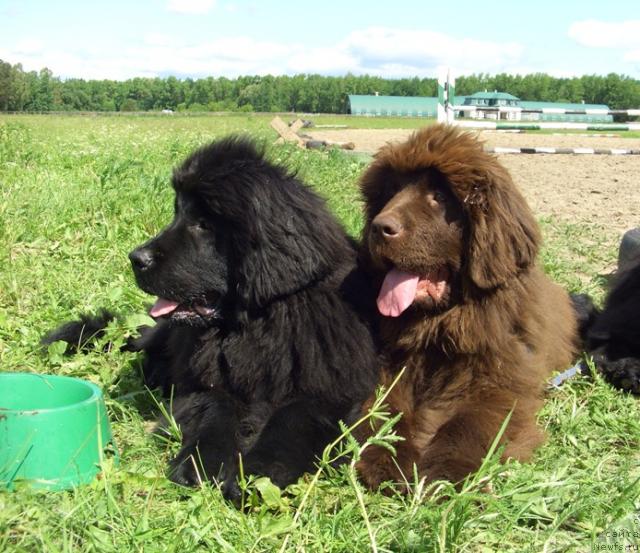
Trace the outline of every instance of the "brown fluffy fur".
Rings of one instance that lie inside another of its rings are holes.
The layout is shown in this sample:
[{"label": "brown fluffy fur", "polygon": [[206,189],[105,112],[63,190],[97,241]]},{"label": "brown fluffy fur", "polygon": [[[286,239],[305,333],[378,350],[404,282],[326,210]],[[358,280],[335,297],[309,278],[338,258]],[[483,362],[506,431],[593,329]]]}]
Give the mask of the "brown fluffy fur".
[{"label": "brown fluffy fur", "polygon": [[[504,167],[469,133],[437,124],[415,133],[406,143],[383,146],[360,182],[366,202],[366,222],[363,234],[363,257],[377,286],[391,266],[422,275],[436,267],[448,267],[447,290],[442,299],[415,303],[398,317],[379,317],[385,362],[381,380],[387,386],[404,366],[406,372],[387,398],[392,413],[403,413],[396,429],[404,439],[397,446],[396,459],[384,448],[367,447],[358,466],[362,480],[373,489],[386,480],[401,482],[411,479],[414,463],[421,477],[459,482],[479,466],[510,410],[514,410],[503,438],[504,457],[526,460],[545,437],[535,422],[547,377],[552,371],[568,367],[574,355],[576,339],[575,318],[567,294],[545,276],[535,262],[541,235],[532,213]],[[398,227],[392,233],[384,224]]]}]

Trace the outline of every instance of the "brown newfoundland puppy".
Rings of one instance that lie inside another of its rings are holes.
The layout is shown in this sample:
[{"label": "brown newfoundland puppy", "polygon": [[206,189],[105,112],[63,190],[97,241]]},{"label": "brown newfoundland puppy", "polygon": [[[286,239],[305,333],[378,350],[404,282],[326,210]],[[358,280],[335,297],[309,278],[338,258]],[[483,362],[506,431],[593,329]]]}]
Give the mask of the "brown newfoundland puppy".
[{"label": "brown newfoundland puppy", "polygon": [[366,220],[363,237],[363,258],[379,291],[378,302],[384,358],[382,381],[387,386],[404,366],[406,371],[387,399],[392,413],[403,413],[395,430],[405,439],[397,444],[397,457],[377,446],[366,449],[358,466],[362,480],[373,489],[386,480],[403,483],[412,479],[414,462],[421,477],[459,481],[478,468],[509,412],[514,410],[503,437],[504,458],[527,459],[544,438],[536,423],[547,376],[555,369],[565,369],[574,357],[576,338],[575,317],[567,294],[545,276],[535,261],[541,238],[536,221],[506,169],[470,134],[450,126],[434,125],[418,132],[403,144],[383,146],[360,182],[366,203]]}]

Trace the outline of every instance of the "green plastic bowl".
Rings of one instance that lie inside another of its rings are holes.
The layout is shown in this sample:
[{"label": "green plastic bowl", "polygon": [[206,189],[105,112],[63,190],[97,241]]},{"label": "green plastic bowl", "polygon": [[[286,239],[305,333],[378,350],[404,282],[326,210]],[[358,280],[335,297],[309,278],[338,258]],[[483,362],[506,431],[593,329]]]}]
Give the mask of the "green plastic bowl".
[{"label": "green plastic bowl", "polygon": [[79,379],[61,376],[18,373],[0,373],[0,487],[12,489],[16,483],[25,482],[33,487],[54,490],[69,489],[92,481],[101,470],[100,466],[108,450],[116,452],[101,390],[95,384]]}]

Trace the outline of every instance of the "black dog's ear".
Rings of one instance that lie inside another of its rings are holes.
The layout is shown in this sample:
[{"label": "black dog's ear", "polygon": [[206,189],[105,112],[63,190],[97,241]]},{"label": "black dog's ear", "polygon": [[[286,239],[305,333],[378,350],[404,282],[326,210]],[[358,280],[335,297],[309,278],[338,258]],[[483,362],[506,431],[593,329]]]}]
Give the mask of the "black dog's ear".
[{"label": "black dog's ear", "polygon": [[263,190],[251,201],[242,230],[235,237],[236,243],[232,247],[235,258],[231,266],[235,271],[234,277],[237,295],[246,308],[262,308],[273,301],[304,289],[314,284],[355,254],[342,229],[329,213],[322,200],[294,179],[268,183],[268,187],[279,187],[277,194],[270,194],[271,190]]},{"label": "black dog's ear", "polygon": [[587,333],[593,325],[599,314],[599,312],[590,296],[586,294],[571,293],[570,298],[575,314],[578,327],[578,331],[582,344],[586,344],[587,340]]},{"label": "black dog's ear", "polygon": [[302,236],[280,236],[265,237],[259,238],[237,252],[239,258],[235,268],[236,291],[244,306],[251,308],[261,308],[274,300],[291,294],[319,278],[327,269],[327,265],[318,253],[316,245]]},{"label": "black dog's ear", "polygon": [[538,225],[524,198],[514,185],[508,172],[496,162],[486,164],[466,197],[462,199],[464,209],[467,213],[469,221],[468,266],[469,277],[476,286],[482,289],[490,289],[502,284],[534,263],[538,251],[540,236]]}]

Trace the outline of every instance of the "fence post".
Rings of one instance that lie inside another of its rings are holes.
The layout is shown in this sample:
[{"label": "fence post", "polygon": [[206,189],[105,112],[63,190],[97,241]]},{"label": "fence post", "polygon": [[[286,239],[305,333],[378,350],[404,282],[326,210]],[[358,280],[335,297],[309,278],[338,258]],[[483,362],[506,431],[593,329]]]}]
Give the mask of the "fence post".
[{"label": "fence post", "polygon": [[455,102],[455,79],[451,78],[449,69],[446,73],[441,72],[438,78],[438,94],[437,117],[437,121],[441,123],[453,124],[454,120],[454,112],[452,108]]}]

